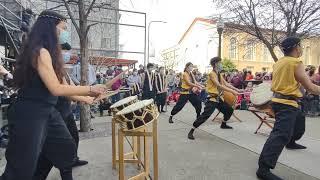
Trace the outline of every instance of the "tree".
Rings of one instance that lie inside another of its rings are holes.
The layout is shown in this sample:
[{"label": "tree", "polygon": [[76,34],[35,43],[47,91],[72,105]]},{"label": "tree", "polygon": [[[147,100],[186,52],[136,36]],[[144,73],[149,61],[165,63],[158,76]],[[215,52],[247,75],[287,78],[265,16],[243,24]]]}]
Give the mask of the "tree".
[{"label": "tree", "polygon": [[295,36],[303,38],[310,37],[310,36],[319,32],[320,24],[320,0],[236,0],[212,0],[217,3],[217,7],[225,9],[228,14],[229,23],[227,23],[227,28],[233,29],[239,32],[244,32],[254,37],[265,45],[268,49],[274,61],[278,60],[275,51],[275,47],[279,45],[280,41],[287,36]]},{"label": "tree", "polygon": [[222,64],[223,68],[226,72],[230,72],[235,69],[236,69],[236,65],[229,59],[223,59]]},{"label": "tree", "polygon": [[[106,6],[110,6],[110,4],[104,2],[100,3],[95,0],[58,0],[64,5],[71,20],[74,26],[79,37],[80,42],[81,76],[81,85],[88,85],[88,66],[89,60],[88,62],[89,57],[88,50],[88,35],[90,28],[99,23],[91,23],[88,19],[90,14],[94,8],[98,9]],[[89,131],[91,127],[90,116],[90,105],[80,105],[80,130],[85,132]],[[78,14],[73,13],[77,12]]]}]

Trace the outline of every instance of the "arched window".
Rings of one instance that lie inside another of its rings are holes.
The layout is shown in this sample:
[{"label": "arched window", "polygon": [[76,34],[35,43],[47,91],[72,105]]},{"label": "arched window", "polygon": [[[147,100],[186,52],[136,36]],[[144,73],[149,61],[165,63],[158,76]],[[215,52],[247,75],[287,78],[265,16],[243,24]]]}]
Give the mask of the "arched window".
[{"label": "arched window", "polygon": [[311,65],[311,60],[310,62],[311,58],[310,60],[310,54],[311,50],[310,46],[307,46],[304,53],[304,61],[306,65]]},{"label": "arched window", "polygon": [[249,40],[248,42],[247,40],[246,49],[246,59],[252,61],[254,60],[255,56],[255,43],[253,41]]},{"label": "arched window", "polygon": [[231,38],[230,41],[229,54],[229,58],[232,59],[236,59],[237,57],[237,42],[236,38]]}]

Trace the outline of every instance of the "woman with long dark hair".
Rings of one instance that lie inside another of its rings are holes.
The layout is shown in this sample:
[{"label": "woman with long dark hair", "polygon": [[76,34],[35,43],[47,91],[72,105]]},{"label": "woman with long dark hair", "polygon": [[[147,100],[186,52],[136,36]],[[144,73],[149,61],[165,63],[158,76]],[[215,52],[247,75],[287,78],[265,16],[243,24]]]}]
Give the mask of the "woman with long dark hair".
[{"label": "woman with long dark hair", "polygon": [[201,101],[198,95],[193,92],[192,90],[194,87],[199,89],[200,91],[203,87],[195,80],[195,78],[192,72],[193,66],[192,62],[188,62],[185,67],[181,80],[181,94],[178,100],[178,101],[174,107],[171,112],[171,115],[169,119],[169,123],[173,123],[173,116],[177,114],[178,112],[182,110],[182,109],[189,100],[195,109],[197,114],[197,118],[200,114],[202,108]]},{"label": "woman with long dark hair", "polygon": [[1,179],[8,180],[32,180],[37,164],[40,152],[59,169],[67,169],[69,179],[73,179],[70,168],[73,164],[76,157],[76,149],[75,144],[60,114],[55,107],[57,102],[58,96],[72,96],[76,95],[83,96],[91,96],[95,97],[105,92],[106,87],[101,85],[91,86],[70,86],[65,83],[63,63],[59,39],[65,35],[66,18],[52,11],[43,11],[39,16],[31,31],[21,54],[17,60],[16,69],[14,73],[14,85],[18,92],[18,96],[17,100],[10,108],[8,114],[10,139],[6,153],[7,164]]}]

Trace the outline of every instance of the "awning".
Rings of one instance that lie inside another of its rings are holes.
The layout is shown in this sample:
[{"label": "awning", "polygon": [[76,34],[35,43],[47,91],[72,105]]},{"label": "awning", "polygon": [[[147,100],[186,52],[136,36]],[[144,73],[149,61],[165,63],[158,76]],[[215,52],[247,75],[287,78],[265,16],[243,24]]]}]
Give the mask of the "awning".
[{"label": "awning", "polygon": [[[108,57],[94,56],[90,56],[89,58],[89,62],[91,65],[106,66],[120,66],[118,65],[124,66],[128,66],[136,64],[138,62],[137,60],[121,59]],[[69,60],[68,64],[75,64],[77,61],[78,57],[76,56],[72,56],[70,62]]]}]

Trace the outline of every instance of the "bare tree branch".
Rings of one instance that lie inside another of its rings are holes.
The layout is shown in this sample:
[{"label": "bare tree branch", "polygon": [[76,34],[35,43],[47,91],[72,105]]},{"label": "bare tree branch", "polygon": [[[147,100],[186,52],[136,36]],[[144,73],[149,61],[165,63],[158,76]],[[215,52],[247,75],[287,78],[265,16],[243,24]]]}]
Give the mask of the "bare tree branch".
[{"label": "bare tree branch", "polygon": [[92,0],[91,4],[90,5],[87,10],[86,15],[85,13],[85,17],[86,19],[89,15],[92,9],[96,2],[96,0]]},{"label": "bare tree branch", "polygon": [[75,19],[70,7],[68,2],[66,0],[62,0],[67,10],[69,16],[77,32],[80,38],[80,29]]}]

